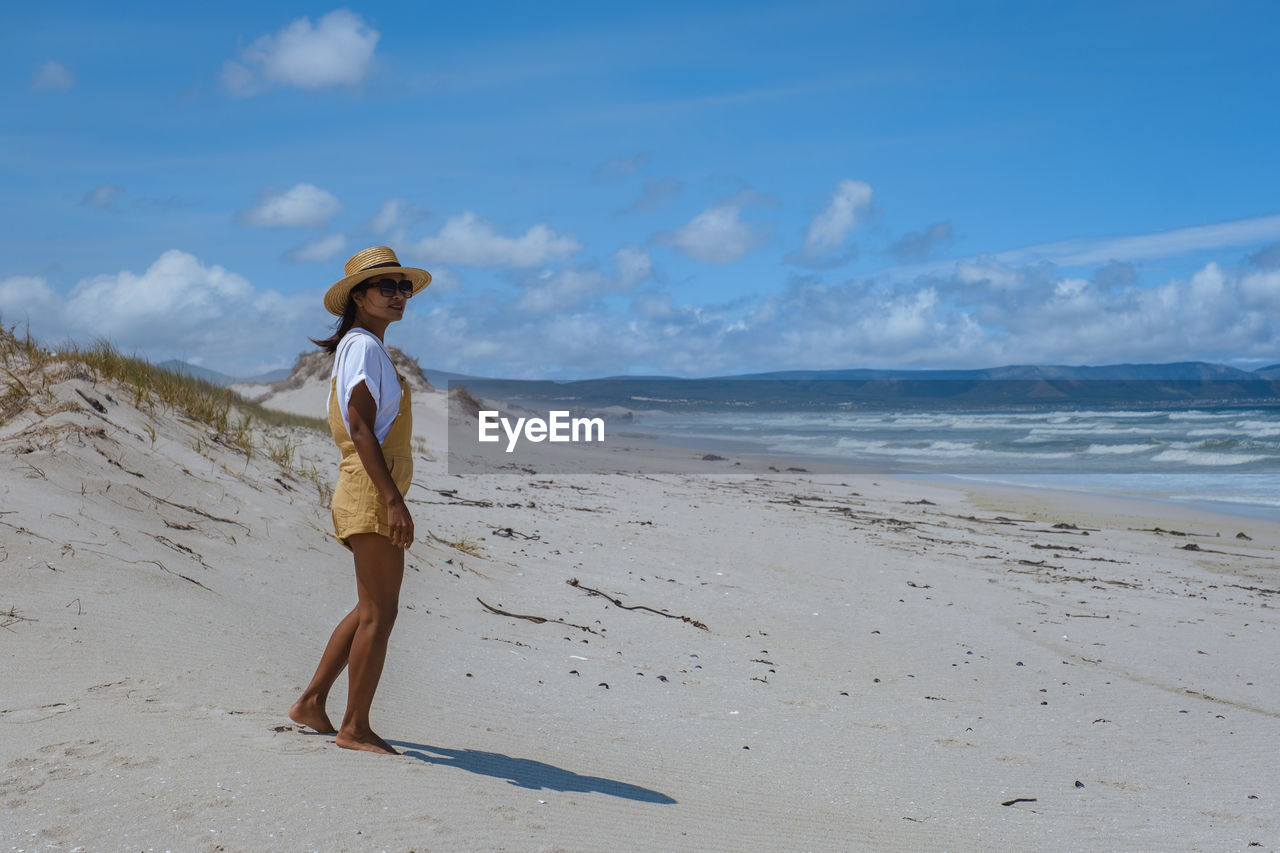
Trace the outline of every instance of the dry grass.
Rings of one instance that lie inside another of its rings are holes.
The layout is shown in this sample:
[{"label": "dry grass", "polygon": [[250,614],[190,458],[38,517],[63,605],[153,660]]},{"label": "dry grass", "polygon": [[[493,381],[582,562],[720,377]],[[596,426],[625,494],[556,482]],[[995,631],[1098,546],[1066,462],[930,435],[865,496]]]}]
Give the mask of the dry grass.
[{"label": "dry grass", "polygon": [[426,439],[421,437],[415,437],[413,441],[414,452],[428,461],[435,462],[436,458],[429,448]]},{"label": "dry grass", "polygon": [[33,622],[38,620],[24,616],[17,611],[16,607],[11,607],[7,613],[0,611],[0,628],[8,628],[12,625],[24,622]]},{"label": "dry grass", "polygon": [[319,503],[323,506],[329,506],[333,496],[333,486],[327,475],[323,474],[311,463],[306,468],[299,471],[298,475],[309,481],[316,487]]},{"label": "dry grass", "polygon": [[473,556],[481,556],[481,546],[479,542],[468,537],[464,536],[452,541],[443,539],[438,540],[445,544],[463,553]]},{"label": "dry grass", "polygon": [[[259,427],[300,427],[326,434],[329,428],[324,420],[271,410],[205,380],[159,368],[140,358],[124,355],[104,340],[84,349],[71,342],[56,349],[47,349],[31,338],[29,330],[20,337],[13,327],[0,327],[0,369],[9,379],[0,395],[0,424],[22,409],[35,393],[50,394],[50,385],[71,375],[82,375],[94,384],[109,383],[131,396],[138,407],[152,413],[158,410],[177,414],[211,429],[211,440],[239,450],[249,457],[260,447],[255,443],[262,432]],[[265,450],[271,459],[291,463],[294,445],[270,445]]]},{"label": "dry grass", "polygon": [[285,471],[290,473],[294,473],[294,456],[299,444],[289,433],[276,436],[268,436],[265,440],[267,457],[277,464]]}]

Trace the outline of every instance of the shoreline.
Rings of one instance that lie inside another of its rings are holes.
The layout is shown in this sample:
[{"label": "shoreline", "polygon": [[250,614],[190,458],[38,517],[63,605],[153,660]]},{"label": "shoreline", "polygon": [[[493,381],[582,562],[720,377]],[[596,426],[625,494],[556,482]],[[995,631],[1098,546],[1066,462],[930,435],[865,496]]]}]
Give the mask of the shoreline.
[{"label": "shoreline", "polygon": [[[997,478],[1011,476],[1007,472],[962,474],[934,471],[903,471],[887,465],[866,464],[849,458],[797,453],[786,455],[760,449],[758,444],[745,439],[673,436],[655,432],[644,434],[654,445],[702,453],[727,454],[726,461],[743,461],[743,469],[754,470],[771,465],[780,471],[810,465],[819,470],[805,470],[803,474],[818,476],[876,476],[910,481],[959,482],[997,489],[1010,489],[1101,497],[1153,504],[1152,515],[1166,514],[1157,507],[1184,507],[1216,515],[1271,522],[1280,521],[1280,505],[1241,501],[1219,500],[1206,496],[1182,498],[1173,495],[1143,494],[1122,491],[1107,485],[1086,485],[1074,486],[1049,482],[1037,483],[1019,483],[1004,481]],[[1134,474],[1135,477],[1187,476],[1179,474]],[[1251,474],[1236,474],[1240,477],[1260,476]],[[1079,474],[1084,477],[1109,475]]]},{"label": "shoreline", "polygon": [[[993,480],[976,475],[952,475],[936,478],[922,475],[931,479],[969,483],[984,488],[1018,490],[1040,493],[1045,492],[1060,493],[1066,496],[1092,497],[1136,504],[1151,504],[1152,514],[1170,514],[1173,508],[1183,508],[1190,512],[1244,520],[1269,522],[1274,523],[1280,521],[1280,506],[1242,501],[1217,500],[1206,497],[1184,498],[1151,494],[1142,494],[1120,491],[1104,486],[1091,487],[1087,486],[1072,487],[1060,484],[1024,484]],[[1166,508],[1157,513],[1159,507]]]},{"label": "shoreline", "polygon": [[[551,448],[544,445],[531,453],[525,446],[509,457],[494,454],[482,469],[454,465],[454,457],[447,455],[449,473],[459,476],[520,476],[534,472],[548,476],[604,476],[640,473],[677,476],[756,475],[779,475],[821,477],[876,477],[907,482],[961,483],[976,488],[1062,494],[1065,498],[1088,497],[1150,503],[1148,514],[1155,516],[1174,514],[1171,508],[1182,507],[1192,511],[1268,523],[1280,521],[1280,505],[1247,501],[1216,500],[1210,497],[1181,498],[1171,494],[1130,492],[1107,483],[1077,485],[1051,482],[1011,482],[1001,478],[1020,475],[1004,473],[958,473],[903,470],[894,466],[816,454],[770,452],[751,440],[677,435],[643,431],[633,428],[614,432],[604,447]],[[1116,475],[1096,474],[1065,475],[1053,472],[1043,477],[1103,478]],[[1134,478],[1187,475],[1135,474]],[[1240,478],[1266,475],[1238,474]]]},{"label": "shoreline", "polygon": [[[960,480],[930,480],[934,486],[961,491],[976,507],[999,508],[1014,504],[1027,506],[1043,517],[1068,513],[1086,518],[1094,525],[1115,525],[1120,519],[1132,523],[1152,524],[1174,534],[1180,530],[1195,536],[1228,539],[1245,528],[1255,532],[1277,529],[1277,519],[1221,511],[1195,503],[1156,499],[1149,497],[1003,484],[965,482]],[[1212,526],[1216,535],[1201,533]],[[1280,545],[1280,535],[1274,543]]]},{"label": "shoreline", "polygon": [[[1191,471],[1166,470],[1137,472],[1060,470],[1022,472],[981,470],[981,463],[972,463],[973,471],[955,471],[966,466],[959,458],[952,464],[922,463],[913,467],[909,462],[870,455],[859,458],[828,453],[769,449],[764,439],[737,435],[690,434],[665,429],[660,419],[668,413],[648,412],[660,418],[658,424],[641,419],[609,423],[603,446],[578,445],[560,446],[521,444],[513,455],[485,451],[469,440],[471,427],[449,418],[449,433],[472,453],[462,457],[448,456],[451,473],[488,473],[536,470],[563,475],[584,472],[603,474],[616,470],[656,473],[716,473],[716,466],[810,475],[873,476],[980,483],[1009,487],[1121,498],[1192,507],[1204,512],[1267,521],[1280,521],[1280,473],[1232,472],[1232,466],[1201,467]],[[1276,492],[1254,500],[1246,488],[1237,492],[1222,488],[1225,480],[1242,477],[1241,484],[1264,482],[1275,481]],[[475,460],[454,466],[457,458]]]},{"label": "shoreline", "polygon": [[[1073,485],[1054,483],[1014,483],[999,479],[1008,476],[1079,476],[1083,478],[1104,478],[1115,475],[1103,473],[1070,474],[1066,473],[1020,474],[1006,472],[961,474],[932,470],[902,470],[901,466],[872,464],[866,460],[852,460],[845,456],[829,456],[818,453],[780,453],[766,450],[757,442],[742,438],[722,438],[649,432],[644,436],[659,446],[702,452],[725,453],[775,466],[802,467],[807,464],[819,470],[805,470],[806,475],[874,475],[889,478],[982,484],[990,487],[1107,497],[1131,501],[1147,501],[1159,506],[1185,506],[1213,514],[1265,521],[1280,521],[1280,503],[1219,500],[1210,496],[1179,497],[1174,494],[1124,492],[1112,485],[1096,484]],[[1184,473],[1177,471],[1133,474],[1134,478],[1184,478],[1188,476],[1234,476],[1221,470]],[[1233,474],[1244,479],[1268,474]]]}]

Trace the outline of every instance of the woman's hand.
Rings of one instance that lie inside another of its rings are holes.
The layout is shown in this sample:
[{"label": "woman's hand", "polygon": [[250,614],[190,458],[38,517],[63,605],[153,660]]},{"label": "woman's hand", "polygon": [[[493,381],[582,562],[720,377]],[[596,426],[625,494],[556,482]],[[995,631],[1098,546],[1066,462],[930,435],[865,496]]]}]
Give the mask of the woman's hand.
[{"label": "woman's hand", "polygon": [[390,530],[389,537],[393,545],[407,550],[414,542],[414,523],[402,496],[397,496],[394,500],[388,502],[388,522]]}]

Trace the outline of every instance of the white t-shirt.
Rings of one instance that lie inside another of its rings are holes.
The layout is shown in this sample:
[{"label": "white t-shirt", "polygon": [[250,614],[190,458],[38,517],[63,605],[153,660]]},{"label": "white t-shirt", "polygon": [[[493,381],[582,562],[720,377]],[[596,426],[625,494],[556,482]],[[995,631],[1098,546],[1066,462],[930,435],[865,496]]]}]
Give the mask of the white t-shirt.
[{"label": "white t-shirt", "polygon": [[339,406],[343,422],[350,434],[348,409],[352,392],[363,381],[375,401],[376,411],[373,433],[380,444],[385,440],[399,411],[402,394],[396,371],[382,342],[370,332],[360,328],[353,328],[339,341],[331,376],[337,379],[336,386],[339,393]]}]

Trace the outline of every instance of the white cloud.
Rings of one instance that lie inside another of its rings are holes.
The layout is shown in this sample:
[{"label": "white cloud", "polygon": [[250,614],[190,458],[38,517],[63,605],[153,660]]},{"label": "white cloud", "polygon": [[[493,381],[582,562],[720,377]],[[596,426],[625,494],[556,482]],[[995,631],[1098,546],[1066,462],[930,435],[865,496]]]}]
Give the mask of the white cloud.
[{"label": "white cloud", "polygon": [[[1036,264],[1078,268],[1097,267],[1096,274],[1109,283],[1126,284],[1131,279],[1132,261],[1182,257],[1193,253],[1237,247],[1253,247],[1280,239],[1280,214],[1203,226],[1108,238],[1082,238],[1035,245],[991,253],[959,261],[945,260],[894,266],[872,273],[875,277],[900,281],[911,281],[923,276],[951,276],[959,264],[971,265],[996,264],[1009,268],[1023,268]],[[1264,248],[1249,257],[1269,261],[1270,253]]]},{"label": "white cloud", "polygon": [[805,238],[804,252],[812,257],[840,250],[844,243],[847,233],[856,227],[860,215],[870,208],[873,194],[870,186],[866,182],[844,179],[837,183],[827,207],[812,219]]},{"label": "white cloud", "polygon": [[632,300],[630,310],[632,314],[644,321],[664,320],[673,316],[678,312],[678,307],[671,295],[664,292],[643,291],[637,293]]},{"label": "white cloud", "polygon": [[537,224],[518,237],[509,237],[498,234],[492,225],[468,210],[462,214],[448,219],[438,233],[422,238],[415,246],[416,252],[439,262],[481,267],[502,267],[525,268],[535,267],[556,259],[562,259],[579,251],[582,246],[570,235],[558,235],[546,225]]},{"label": "white cloud", "polygon": [[[625,307],[596,297],[622,284],[624,263],[616,255],[617,272],[611,276],[594,269],[565,270],[525,283],[515,311],[510,300],[494,294],[449,303],[414,320],[415,339],[424,342],[423,358],[446,369],[519,377],[605,375],[639,371],[694,376],[789,368],[908,367],[990,367],[1005,364],[1100,364],[1193,360],[1274,363],[1280,350],[1280,271],[1210,263],[1185,278],[1145,287],[1136,280],[1099,283],[1078,275],[1062,275],[1042,263],[1026,268],[990,263],[948,276],[913,282],[855,279],[832,284],[817,276],[796,277],[784,291],[746,305],[688,305],[655,284],[638,291]],[[481,347],[479,340],[520,341],[519,348]]]},{"label": "white cloud", "polygon": [[[1027,268],[996,263],[912,282],[860,278],[831,283],[818,276],[795,277],[781,293],[731,305],[690,305],[653,280],[651,263],[645,250],[627,245],[600,268],[581,266],[532,273],[516,282],[517,292],[463,288],[448,267],[437,266],[434,286],[413,302],[410,316],[395,331],[396,342],[430,367],[517,377],[603,375],[632,372],[704,375],[790,368],[993,366],[1013,363],[1088,364],[1193,360],[1274,363],[1280,350],[1280,271],[1217,262],[1204,264],[1191,275],[1145,286],[1138,279],[1100,282],[1097,276],[1064,275],[1043,264]],[[60,293],[43,277],[0,279],[0,313],[8,324],[30,321],[33,334],[47,341],[108,337],[125,352],[142,351],[153,358],[182,357],[245,376],[289,361],[333,320],[320,308],[320,290],[287,296],[258,289],[246,278],[180,251],[168,251],[143,272],[93,276]],[[1001,284],[993,296],[992,276]]]},{"label": "white cloud", "polygon": [[389,198],[384,201],[369,224],[370,229],[376,233],[385,233],[400,226],[403,220],[403,212],[407,205],[406,200],[399,198]]},{"label": "white cloud", "polygon": [[298,262],[314,262],[327,261],[335,257],[345,249],[348,242],[344,233],[335,233],[297,247],[288,254],[289,259]]},{"label": "white cloud", "polygon": [[652,273],[652,265],[649,253],[640,247],[629,245],[621,248],[615,253],[614,258],[618,271],[618,282],[620,289],[628,290],[649,277]]},{"label": "white cloud", "polygon": [[230,94],[243,97],[255,94],[274,84],[312,90],[341,86],[356,87],[368,77],[374,66],[374,53],[381,34],[368,26],[358,14],[339,8],[323,16],[313,25],[308,17],[297,18],[274,34],[262,36],[240,51],[239,60],[228,60],[223,67],[220,81]]},{"label": "white cloud", "polygon": [[683,226],[672,231],[657,235],[655,239],[673,247],[698,260],[711,263],[722,264],[739,259],[752,249],[762,244],[767,238],[767,234],[752,227],[740,218],[742,206],[738,201],[729,200],[707,208]]},{"label": "white cloud", "polygon": [[76,79],[74,73],[64,65],[58,62],[50,60],[43,63],[37,68],[30,83],[31,91],[51,91],[64,92],[68,91],[75,85]]},{"label": "white cloud", "polygon": [[955,279],[962,284],[985,284],[995,290],[1007,290],[1017,287],[1022,280],[1020,273],[1012,267],[1002,263],[995,257],[983,254],[976,259],[960,261],[955,264]]},{"label": "white cloud", "polygon": [[574,308],[610,293],[629,291],[652,274],[649,252],[634,246],[625,246],[614,254],[616,275],[609,276],[591,267],[565,269],[553,272],[545,271],[524,283],[524,293],[514,306],[520,311],[534,313],[558,311]]},{"label": "white cloud", "polygon": [[1078,304],[1082,303],[1093,304],[1090,293],[1091,283],[1087,280],[1075,278],[1059,280],[1054,287],[1054,301],[1065,304]]},{"label": "white cloud", "polygon": [[1240,291],[1246,307],[1271,312],[1280,312],[1280,268],[1260,271],[1252,271],[1243,276],[1240,283]]},{"label": "white cloud", "polygon": [[396,243],[404,242],[404,228],[408,225],[428,217],[429,213],[426,209],[414,204],[403,198],[393,197],[384,200],[375,215],[366,226],[373,234]]},{"label": "white cloud", "polygon": [[463,280],[461,276],[449,267],[433,264],[429,270],[432,276],[429,295],[432,299],[442,293],[460,289],[463,285]]},{"label": "white cloud", "polygon": [[82,279],[66,293],[56,293],[44,279],[17,276],[0,282],[0,312],[7,323],[30,321],[32,334],[49,344],[70,338],[86,346],[105,338],[125,353],[141,352],[156,362],[175,357],[201,362],[235,374],[249,375],[291,362],[298,352],[311,348],[305,336],[322,334],[330,317],[324,312],[319,291],[287,295],[256,289],[247,279],[216,264],[206,264],[186,252],[170,249],[159,256],[143,273],[125,271]]},{"label": "white cloud", "polygon": [[6,327],[16,324],[22,325],[31,324],[33,334],[42,335],[43,323],[50,314],[58,310],[57,298],[44,279],[30,276],[14,276],[0,282],[0,319]]},{"label": "white cloud", "polygon": [[156,327],[192,327],[225,314],[235,303],[247,301],[253,291],[247,280],[217,265],[205,267],[194,256],[178,250],[170,250],[162,254],[141,276],[130,271],[88,278],[76,284],[69,295],[65,315],[72,327],[89,328],[98,327],[105,337],[133,339],[156,332]]},{"label": "white cloud", "polygon": [[532,286],[528,286],[514,307],[519,312],[538,314],[555,311],[562,311],[585,302],[607,290],[609,286],[608,280],[600,271],[592,269],[566,269],[540,276]]},{"label": "white cloud", "polygon": [[1022,248],[999,253],[995,256],[1009,263],[1024,263],[1034,260],[1046,260],[1061,266],[1084,266],[1102,264],[1108,261],[1128,261],[1180,256],[1199,251],[1253,245],[1280,239],[1280,214],[1203,226],[1190,227],[1161,232],[1108,238],[1068,240]]},{"label": "white cloud", "polygon": [[322,227],[343,208],[337,198],[327,191],[307,183],[301,183],[286,191],[264,193],[255,205],[239,214],[241,221],[254,226],[281,227]]},{"label": "white cloud", "polygon": [[123,192],[124,188],[113,184],[101,184],[88,192],[81,201],[82,205],[106,209],[111,209],[116,198]]}]

